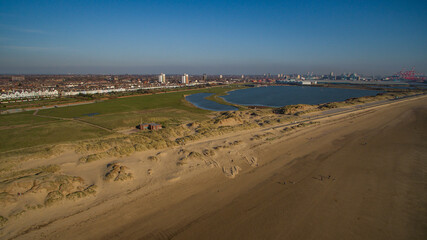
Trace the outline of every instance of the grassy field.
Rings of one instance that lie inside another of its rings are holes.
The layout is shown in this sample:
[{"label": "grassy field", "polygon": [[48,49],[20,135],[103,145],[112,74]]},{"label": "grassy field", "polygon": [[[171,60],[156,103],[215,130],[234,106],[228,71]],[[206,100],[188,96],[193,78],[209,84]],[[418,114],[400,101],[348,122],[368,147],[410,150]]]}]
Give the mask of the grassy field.
[{"label": "grassy field", "polygon": [[39,111],[41,115],[44,115],[60,117],[85,117],[86,115],[95,113],[100,115],[107,114],[139,111],[152,109],[167,108],[178,109],[201,114],[205,113],[208,111],[192,107],[182,101],[185,95],[201,92],[209,92],[221,94],[234,88],[230,88],[214,87],[216,88],[211,88],[178,92],[174,92],[158,94],[140,96],[120,98],[85,105],[66,107],[68,108],[56,108],[43,110]]},{"label": "grassy field", "polygon": [[3,129],[13,127],[19,125],[36,125],[43,124],[48,122],[57,121],[56,119],[41,118],[33,115],[34,111],[29,111],[31,112],[23,112],[19,113],[11,114],[0,115],[0,129]]},{"label": "grassy field", "polygon": [[55,121],[48,124],[44,124],[36,126],[24,127],[10,129],[0,130],[0,152],[16,149],[31,147],[39,145],[63,143],[65,142],[105,136],[109,134],[108,132],[80,123],[72,121]]},{"label": "grassy field", "polygon": [[115,130],[132,129],[142,120],[144,122],[155,122],[163,124],[165,126],[176,125],[192,121],[202,120],[208,118],[210,111],[205,110],[194,107],[185,100],[184,96],[200,92],[209,92],[217,94],[222,94],[233,89],[239,88],[240,86],[228,86],[175,92],[119,98],[104,101],[91,104],[40,110],[37,115],[61,118],[66,118],[63,120],[34,116],[32,112],[27,112],[5,115],[0,115],[0,152],[42,145],[68,142],[77,140],[81,140],[106,136],[112,133],[100,128],[72,120],[74,119],[93,124],[109,129]]}]

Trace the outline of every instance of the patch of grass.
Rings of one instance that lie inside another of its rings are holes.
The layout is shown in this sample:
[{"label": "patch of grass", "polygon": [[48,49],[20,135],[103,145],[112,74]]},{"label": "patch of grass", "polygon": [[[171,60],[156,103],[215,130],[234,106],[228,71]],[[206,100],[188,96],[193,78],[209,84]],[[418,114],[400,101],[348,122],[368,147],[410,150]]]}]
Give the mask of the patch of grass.
[{"label": "patch of grass", "polygon": [[105,136],[109,134],[107,131],[94,127],[73,121],[57,121],[52,123],[43,125],[23,128],[9,129],[0,130],[0,152],[16,149],[31,147],[39,145],[54,144],[99,137]]},{"label": "patch of grass", "polygon": [[82,156],[79,160],[79,162],[83,163],[87,163],[92,162],[103,159],[108,157],[108,154],[104,152],[100,152],[102,153],[93,154],[83,157]]},{"label": "patch of grass", "polygon": [[85,197],[86,196],[88,195],[83,191],[77,191],[66,195],[66,198],[70,200],[74,200]]},{"label": "patch of grass", "polygon": [[128,180],[133,178],[133,177],[132,173],[128,172],[128,168],[127,167],[120,164],[114,163],[112,164],[108,164],[107,167],[107,171],[104,177],[104,180],[109,181],[123,181]]},{"label": "patch of grass", "polygon": [[53,192],[49,192],[45,199],[45,202],[44,202],[46,206],[50,206],[57,202],[58,202],[64,198],[64,196],[61,192],[57,191],[51,191]]},{"label": "patch of grass", "polygon": [[306,112],[304,111],[310,110],[315,107],[311,105],[303,104],[299,104],[295,105],[289,105],[282,107],[274,109],[273,112],[277,114],[296,114],[302,112]]},{"label": "patch of grass", "polygon": [[0,227],[4,226],[8,221],[8,218],[1,216],[0,217]]},{"label": "patch of grass", "polygon": [[30,111],[28,112],[24,112],[12,114],[4,114],[0,115],[0,129],[4,129],[7,127],[12,127],[16,126],[23,125],[23,127],[29,127],[51,122],[59,121],[55,119],[45,118],[38,117],[33,115],[34,111]]},{"label": "patch of grass", "polygon": [[23,170],[8,173],[2,172],[2,174],[0,174],[0,180],[3,182],[12,179],[16,179],[31,175],[38,175],[42,173],[46,174],[58,172],[61,168],[57,165],[45,165],[47,166],[42,166],[40,167]]}]

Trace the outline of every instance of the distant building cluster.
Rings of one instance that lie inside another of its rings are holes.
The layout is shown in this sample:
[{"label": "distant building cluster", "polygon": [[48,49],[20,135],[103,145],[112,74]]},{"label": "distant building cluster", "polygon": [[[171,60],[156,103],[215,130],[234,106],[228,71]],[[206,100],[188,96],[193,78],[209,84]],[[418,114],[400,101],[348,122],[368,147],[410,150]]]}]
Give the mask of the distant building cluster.
[{"label": "distant building cluster", "polygon": [[181,83],[184,84],[189,84],[189,78],[188,74],[184,73],[181,79]]},{"label": "distant building cluster", "polygon": [[0,75],[0,101],[4,103],[28,99],[33,100],[44,98],[51,98],[81,95],[104,94],[156,89],[167,88],[173,88],[203,84],[226,84],[241,83],[264,84],[274,83],[281,84],[306,85],[316,84],[320,81],[326,83],[349,81],[369,81],[384,80],[394,81],[394,77],[368,76],[362,76],[356,73],[351,73],[335,74],[333,71],[325,75],[317,75],[312,72],[304,74],[274,74],[266,73],[262,75],[246,75],[241,74],[237,75],[209,75],[205,73],[200,75],[178,74],[174,74],[168,75],[166,81],[166,74],[142,75]]},{"label": "distant building cluster", "polygon": [[275,82],[281,84],[298,85],[312,85],[317,84],[317,81],[305,80],[300,80],[291,79],[287,80],[278,80]]},{"label": "distant building cluster", "polygon": [[9,75],[0,75],[0,100],[3,104],[9,101],[17,101],[23,99],[31,99],[35,100],[43,98],[51,98],[84,95],[103,94],[116,93],[143,90],[147,90],[167,88],[176,88],[184,86],[192,86],[202,84],[198,83],[196,78],[190,85],[190,77],[187,73],[179,77],[175,75],[170,76],[169,82],[166,81],[166,74],[163,73],[159,75],[123,75],[119,76],[103,75],[27,75],[23,76]]},{"label": "distant building cluster", "polygon": [[159,83],[163,84],[166,83],[166,75],[163,73],[162,72],[159,76]]},{"label": "distant building cluster", "polygon": [[25,80],[25,76],[12,76],[11,79],[13,81],[21,81]]}]

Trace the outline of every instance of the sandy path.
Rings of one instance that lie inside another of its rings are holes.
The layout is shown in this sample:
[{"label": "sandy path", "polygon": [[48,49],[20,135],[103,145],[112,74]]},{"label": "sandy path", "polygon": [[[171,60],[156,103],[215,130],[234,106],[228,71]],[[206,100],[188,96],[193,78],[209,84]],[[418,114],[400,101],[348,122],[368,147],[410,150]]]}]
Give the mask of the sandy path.
[{"label": "sandy path", "polygon": [[425,239],[427,235],[427,109],[426,98],[383,107],[368,113],[307,129],[276,142],[262,145],[256,149],[261,165],[242,172],[234,179],[225,178],[219,171],[207,170],[191,178],[182,180],[146,195],[139,196],[98,214],[88,211],[50,225],[40,231],[32,232],[20,238],[75,239],[302,239]]}]

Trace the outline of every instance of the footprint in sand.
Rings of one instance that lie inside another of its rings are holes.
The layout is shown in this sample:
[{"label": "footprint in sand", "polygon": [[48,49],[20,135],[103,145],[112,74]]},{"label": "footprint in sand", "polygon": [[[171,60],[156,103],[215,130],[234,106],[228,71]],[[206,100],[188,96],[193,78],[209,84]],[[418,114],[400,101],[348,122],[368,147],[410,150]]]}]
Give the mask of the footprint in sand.
[{"label": "footprint in sand", "polygon": [[233,166],[228,168],[224,167],[223,166],[223,171],[226,176],[230,178],[234,178],[239,172],[239,171],[243,170],[238,166]]},{"label": "footprint in sand", "polygon": [[325,180],[331,181],[335,181],[336,179],[336,178],[330,175],[326,176],[320,175],[317,176],[319,177],[311,177],[314,179],[320,181],[327,181]]},{"label": "footprint in sand", "polygon": [[252,157],[248,158],[247,156],[242,156],[250,166],[254,167],[258,167],[259,163],[258,165],[258,161],[256,157]]}]

